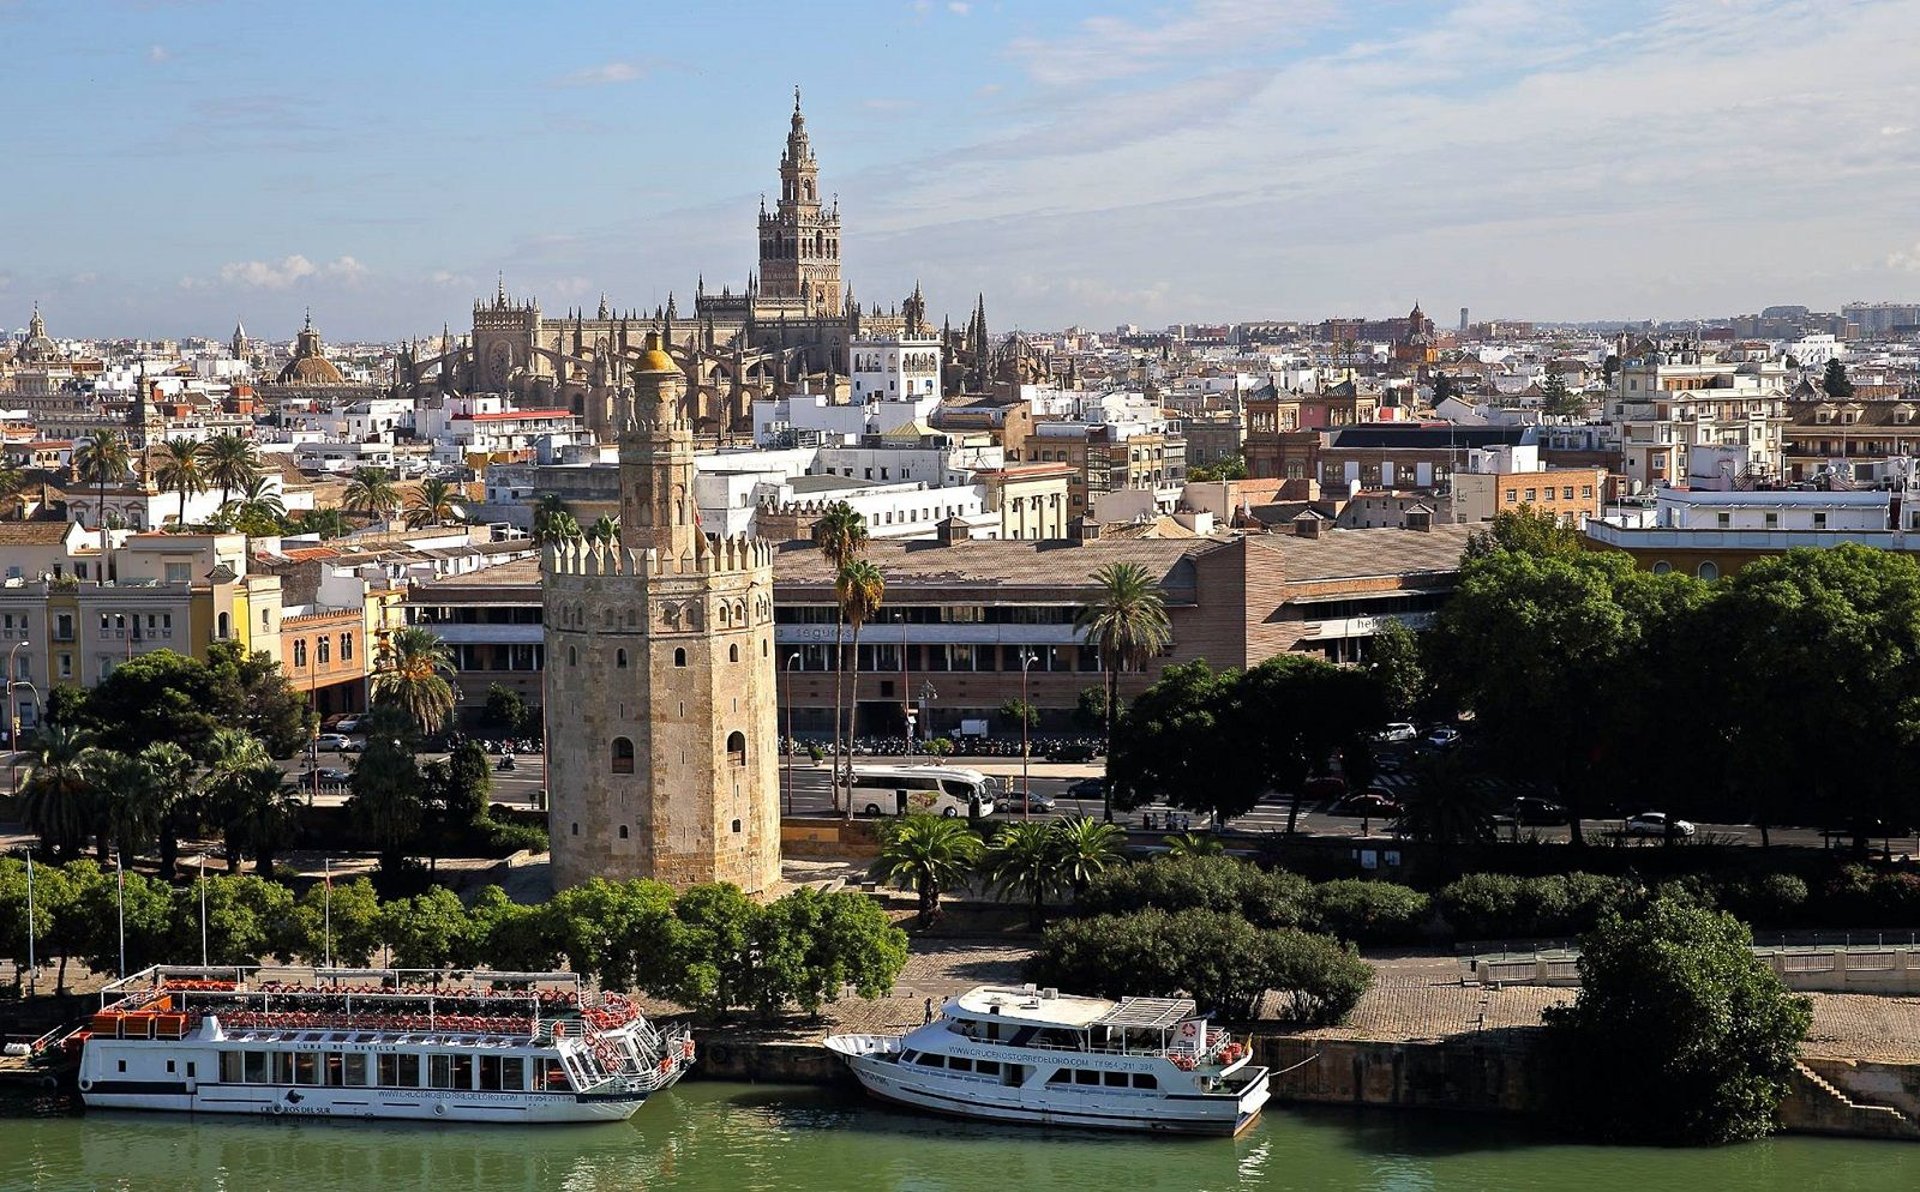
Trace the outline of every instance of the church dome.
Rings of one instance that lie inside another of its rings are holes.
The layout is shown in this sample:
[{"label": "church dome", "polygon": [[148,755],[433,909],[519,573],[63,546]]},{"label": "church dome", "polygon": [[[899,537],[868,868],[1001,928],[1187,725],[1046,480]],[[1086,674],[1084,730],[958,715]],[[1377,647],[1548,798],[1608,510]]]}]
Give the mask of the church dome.
[{"label": "church dome", "polygon": [[661,338],[656,331],[647,336],[645,348],[638,360],[637,369],[641,372],[680,372],[679,367],[663,348]]},{"label": "church dome", "polygon": [[14,359],[21,363],[49,362],[58,359],[61,354],[58,347],[46,333],[44,320],[36,306],[30,320],[28,336],[17,349]]},{"label": "church dome", "polygon": [[277,376],[280,383],[308,384],[344,384],[344,378],[335,365],[325,357],[320,335],[312,326],[309,312],[305,325],[297,338],[293,357]]}]

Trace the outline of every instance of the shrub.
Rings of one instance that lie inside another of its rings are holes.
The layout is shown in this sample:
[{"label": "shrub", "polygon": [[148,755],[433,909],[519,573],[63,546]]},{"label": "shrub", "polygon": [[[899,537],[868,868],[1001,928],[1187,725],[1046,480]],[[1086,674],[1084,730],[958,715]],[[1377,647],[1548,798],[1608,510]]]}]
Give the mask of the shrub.
[{"label": "shrub", "polygon": [[1910,928],[1920,917],[1920,876],[1904,873],[1878,872],[1861,864],[1846,866],[1829,886],[1829,916],[1843,919],[1849,926]]},{"label": "shrub", "polygon": [[1795,874],[1771,873],[1729,883],[1723,892],[1722,899],[1728,909],[1750,924],[1782,926],[1798,922],[1805,913],[1810,892],[1806,882]]},{"label": "shrub", "polygon": [[1592,929],[1620,900],[1626,885],[1619,879],[1585,873],[1529,878],[1487,873],[1466,875],[1442,889],[1434,901],[1459,940],[1492,939],[1569,935]]},{"label": "shrub", "polygon": [[1312,888],[1309,902],[1312,927],[1342,939],[1362,943],[1407,943],[1419,940],[1432,908],[1428,895],[1406,886],[1388,882],[1346,879],[1322,883]]},{"label": "shrub", "polygon": [[1371,970],[1346,944],[1293,929],[1262,930],[1235,913],[1195,909],[1172,912],[1150,909],[1127,914],[1097,916],[1061,922],[1049,928],[1027,971],[1031,980],[1071,990],[1115,998],[1128,995],[1168,996],[1184,989],[1203,1007],[1241,1016],[1252,1014],[1263,992],[1272,988],[1285,994],[1294,1020],[1313,1023],[1333,1022],[1347,1014],[1371,981]]},{"label": "shrub", "polygon": [[549,837],[546,830],[535,825],[486,821],[483,826],[486,832],[486,846],[490,855],[503,856],[524,850],[534,853],[542,853],[549,849]]},{"label": "shrub", "polygon": [[1558,1108],[1573,1127],[1608,1140],[1634,1143],[1713,1144],[1756,1138],[1771,1130],[1811,1017],[1811,1001],[1793,994],[1750,952],[1751,934],[1735,917],[1682,900],[1657,898],[1627,918],[1615,913],[1581,940],[1581,988],[1573,1003],[1544,1011]]},{"label": "shrub", "polygon": [[1456,938],[1481,939],[1531,934],[1534,920],[1530,907],[1522,914],[1523,881],[1511,875],[1483,873],[1465,875],[1442,889],[1436,899],[1441,912],[1453,929]]},{"label": "shrub", "polygon": [[1266,871],[1242,861],[1224,856],[1178,855],[1110,869],[1096,876],[1079,899],[1079,907],[1091,914],[1123,914],[1150,909],[1177,911],[1194,909],[1238,913],[1255,926],[1269,928],[1299,926],[1306,919],[1306,901],[1312,886],[1303,877],[1283,871]]}]

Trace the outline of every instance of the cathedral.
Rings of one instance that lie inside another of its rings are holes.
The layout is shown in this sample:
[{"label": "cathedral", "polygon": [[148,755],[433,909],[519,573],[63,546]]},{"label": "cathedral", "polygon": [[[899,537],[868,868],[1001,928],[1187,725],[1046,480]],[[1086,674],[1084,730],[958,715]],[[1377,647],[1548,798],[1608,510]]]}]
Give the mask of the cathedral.
[{"label": "cathedral", "polygon": [[[675,297],[651,311],[612,308],[604,298],[591,315],[580,309],[549,317],[534,299],[515,299],[501,282],[492,296],[474,303],[470,334],[457,337],[448,329],[433,349],[411,344],[399,357],[395,393],[432,403],[438,395],[484,392],[509,394],[520,408],[570,409],[603,441],[616,437],[616,411],[632,396],[635,372],[647,336],[655,334],[686,380],[690,426],[704,440],[750,431],[752,402],[803,384],[817,392],[838,393],[849,369],[853,339],[920,332],[926,306],[918,290],[895,310],[862,310],[840,274],[841,228],[837,199],[825,199],[797,88],[785,148],[779,161],[779,196],[769,211],[763,198],[758,220],[758,269],[740,286],[709,290],[703,278],[696,284],[691,311],[682,311]],[[991,376],[982,301],[963,338],[949,334],[949,358],[958,366],[948,389],[960,381]]]}]

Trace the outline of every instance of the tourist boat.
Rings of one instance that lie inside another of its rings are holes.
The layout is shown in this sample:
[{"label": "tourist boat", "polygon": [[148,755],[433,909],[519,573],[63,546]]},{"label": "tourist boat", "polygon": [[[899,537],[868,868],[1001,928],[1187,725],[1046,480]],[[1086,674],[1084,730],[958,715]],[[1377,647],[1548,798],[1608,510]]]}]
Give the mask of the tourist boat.
[{"label": "tourist boat", "polygon": [[78,1089],[87,1107],[225,1113],[529,1123],[625,1120],[651,1095],[673,1085],[694,1061],[694,1043],[686,1027],[656,1028],[628,999],[616,994],[589,995],[575,974],[154,966],[104,987],[99,1010],[68,1039],[79,1050]]},{"label": "tourist boat", "polygon": [[1252,1123],[1268,1098],[1268,1069],[1250,1066],[1250,1050],[1198,1015],[1191,999],[1129,997],[1118,1002],[1027,987],[980,986],[945,1003],[938,1018],[903,1035],[846,1034],[828,1037],[825,1046],[842,1056],[867,1091],[888,1101],[952,1115],[1018,1123],[1172,1133],[1234,1135]]}]

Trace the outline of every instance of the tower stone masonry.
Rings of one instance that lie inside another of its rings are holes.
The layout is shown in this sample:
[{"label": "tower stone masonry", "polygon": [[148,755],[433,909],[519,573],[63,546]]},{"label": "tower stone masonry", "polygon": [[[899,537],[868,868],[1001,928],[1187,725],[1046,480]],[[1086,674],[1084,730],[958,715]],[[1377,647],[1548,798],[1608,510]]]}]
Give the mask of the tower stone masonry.
[{"label": "tower stone masonry", "polygon": [[578,540],[549,546],[543,555],[552,871],[556,889],[597,877],[659,879],[679,888],[710,881],[731,881],[750,893],[771,889],[779,880],[778,747],[773,650],[772,547],[756,538],[709,539],[699,530],[685,376],[652,333],[635,367],[631,404],[620,412],[621,540],[617,545]]}]

